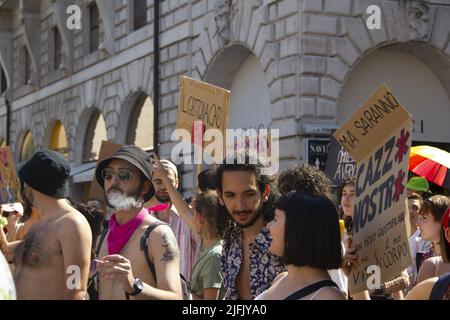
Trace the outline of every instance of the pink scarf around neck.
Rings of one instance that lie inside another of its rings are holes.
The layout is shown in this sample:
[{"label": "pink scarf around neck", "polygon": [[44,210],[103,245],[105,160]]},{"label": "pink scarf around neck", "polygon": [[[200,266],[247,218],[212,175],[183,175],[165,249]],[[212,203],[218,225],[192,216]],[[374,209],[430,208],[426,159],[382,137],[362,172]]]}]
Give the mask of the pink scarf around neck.
[{"label": "pink scarf around neck", "polygon": [[109,233],[107,237],[108,253],[110,255],[119,253],[128,241],[135,231],[140,225],[143,221],[148,213],[147,209],[143,208],[135,217],[128,222],[120,226],[117,221],[114,213],[111,217],[109,223]]}]

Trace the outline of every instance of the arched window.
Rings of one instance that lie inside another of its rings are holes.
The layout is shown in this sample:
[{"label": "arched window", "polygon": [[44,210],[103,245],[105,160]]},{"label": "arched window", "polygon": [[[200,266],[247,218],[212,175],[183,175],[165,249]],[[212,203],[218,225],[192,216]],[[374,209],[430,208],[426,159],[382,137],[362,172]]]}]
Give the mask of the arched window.
[{"label": "arched window", "polygon": [[132,2],[133,8],[133,30],[135,30],[139,29],[143,27],[147,24],[147,2],[145,1],[139,0],[135,0]]},{"label": "arched window", "polygon": [[35,151],[35,148],[33,138],[31,133],[27,132],[24,137],[23,142],[21,148],[20,156],[20,160],[21,162],[28,161],[33,155]]},{"label": "arched window", "polygon": [[107,135],[105,122],[102,115],[99,111],[95,111],[90,120],[88,126],[85,140],[85,144],[83,150],[83,162],[96,161],[98,158],[102,140],[107,140]]},{"label": "arched window", "polygon": [[0,67],[0,95],[5,91],[6,91],[7,86],[7,82],[6,78],[5,73],[1,66]]},{"label": "arched window", "polygon": [[65,129],[61,121],[57,120],[54,125],[51,135],[49,146],[50,149],[56,151],[60,152],[62,154],[66,157],[68,156],[68,146]]},{"label": "arched window", "polygon": [[[270,126],[271,118],[271,104],[269,96],[269,89],[266,82],[262,65],[254,55],[250,54],[243,62],[237,71],[231,84],[230,110],[229,113],[228,128],[240,128],[245,129],[252,128],[256,130],[262,129],[266,129]],[[242,116],[243,109],[250,117]]]},{"label": "arched window", "polygon": [[53,27],[51,31],[52,31],[52,42],[51,42],[53,46],[52,51],[52,55],[53,60],[52,63],[53,70],[55,70],[59,69],[62,65],[64,52],[63,50],[63,46],[61,36],[59,31],[57,27]]},{"label": "arched window", "polygon": [[89,53],[93,52],[97,50],[100,42],[100,33],[99,10],[96,4],[94,3],[88,7],[89,20]]},{"label": "arched window", "polygon": [[128,128],[128,133],[126,141],[129,144],[134,144],[142,148],[147,151],[153,149],[153,141],[154,129],[153,125],[154,113],[154,108],[153,104],[151,100],[148,96],[142,96],[138,101],[132,112]]}]

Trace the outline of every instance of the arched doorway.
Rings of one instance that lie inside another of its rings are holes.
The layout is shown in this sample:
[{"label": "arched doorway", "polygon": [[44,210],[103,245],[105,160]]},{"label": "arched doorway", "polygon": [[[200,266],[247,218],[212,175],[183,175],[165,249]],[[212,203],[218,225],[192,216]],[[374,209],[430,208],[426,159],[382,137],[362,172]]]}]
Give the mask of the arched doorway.
[{"label": "arched doorway", "polygon": [[129,120],[127,133],[125,142],[128,144],[134,144],[140,147],[146,151],[153,150],[154,128],[153,122],[154,120],[154,108],[151,98],[145,95],[141,95],[137,100],[133,108]]},{"label": "arched doorway", "polygon": [[54,123],[53,128],[50,134],[49,144],[48,142],[49,149],[56,151],[60,153],[65,157],[67,158],[68,156],[68,144],[66,134],[64,127],[64,126],[60,120],[56,120]]},{"label": "arched doorway", "polygon": [[27,131],[24,135],[24,136],[20,151],[20,163],[25,162],[29,160],[33,155],[35,151],[35,148],[33,138],[31,132]]},{"label": "arched doorway", "polygon": [[80,153],[75,160],[78,165],[71,170],[72,192],[72,197],[77,200],[86,203],[90,200],[90,188],[94,177],[97,159],[98,161],[101,145],[103,140],[107,140],[107,134],[105,122],[102,113],[96,108],[91,108],[86,110],[82,117],[78,135],[78,140],[81,146],[75,146],[75,150]]},{"label": "arched doorway", "polygon": [[271,121],[271,104],[269,96],[269,88],[266,81],[266,77],[262,66],[255,55],[248,49],[243,46],[236,45],[226,49],[217,57],[209,68],[205,77],[205,81],[224,88],[231,91],[230,108],[228,119],[228,128],[234,129],[239,128],[252,128],[256,129],[263,128],[269,128]]},{"label": "arched doorway", "polygon": [[344,86],[338,105],[338,114],[337,119],[339,126],[369,97],[378,86],[385,82],[399,100],[413,117],[413,144],[429,144],[450,150],[450,126],[447,125],[450,118],[450,99],[442,83],[433,71],[423,62],[414,56],[396,49],[389,47],[377,50],[362,59],[352,71]]},{"label": "arched doorway", "polygon": [[98,159],[100,150],[101,144],[103,140],[107,140],[107,135],[105,122],[103,117],[101,113],[97,110],[95,110],[89,122],[85,138],[85,142],[83,150],[83,156],[82,161],[85,162],[95,161]]}]

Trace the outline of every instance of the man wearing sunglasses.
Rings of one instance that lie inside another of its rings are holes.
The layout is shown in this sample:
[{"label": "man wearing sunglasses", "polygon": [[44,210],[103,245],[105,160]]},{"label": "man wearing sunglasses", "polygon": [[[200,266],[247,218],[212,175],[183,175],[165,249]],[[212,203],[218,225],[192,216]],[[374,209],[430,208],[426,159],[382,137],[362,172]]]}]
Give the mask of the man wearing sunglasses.
[{"label": "man wearing sunglasses", "polygon": [[166,225],[156,226],[149,236],[147,253],[154,267],[155,277],[146,260],[146,254],[141,243],[141,239],[149,225],[159,221],[150,215],[144,205],[154,194],[154,188],[151,182],[151,178],[153,166],[148,155],[139,147],[132,145],[127,145],[122,147],[111,157],[101,162],[96,169],[96,178],[103,189],[108,206],[113,209],[114,213],[110,218],[109,229],[108,233],[100,248],[99,259],[95,260],[99,274],[99,299],[103,300],[144,299],[158,299],[162,300],[181,299],[182,295],[179,272],[179,251],[175,237],[170,227]]}]

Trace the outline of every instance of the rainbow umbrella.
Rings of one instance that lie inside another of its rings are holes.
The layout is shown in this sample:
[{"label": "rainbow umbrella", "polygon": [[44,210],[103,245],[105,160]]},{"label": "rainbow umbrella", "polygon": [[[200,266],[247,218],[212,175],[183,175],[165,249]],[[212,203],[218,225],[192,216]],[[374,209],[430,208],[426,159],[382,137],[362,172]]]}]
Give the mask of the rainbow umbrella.
[{"label": "rainbow umbrella", "polygon": [[411,148],[409,166],[409,170],[417,175],[424,177],[429,181],[443,187],[450,189],[450,153],[435,147],[427,146],[416,146]]}]

